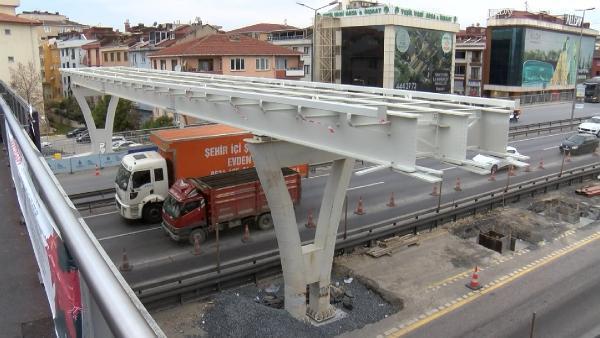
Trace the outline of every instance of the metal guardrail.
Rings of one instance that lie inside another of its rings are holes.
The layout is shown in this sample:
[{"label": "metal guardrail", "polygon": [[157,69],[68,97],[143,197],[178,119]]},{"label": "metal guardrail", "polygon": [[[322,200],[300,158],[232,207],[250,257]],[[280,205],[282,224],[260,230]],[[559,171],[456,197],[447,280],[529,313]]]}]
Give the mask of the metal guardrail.
[{"label": "metal guardrail", "polygon": [[507,97],[509,96],[501,97],[493,97],[498,99],[519,100],[521,106],[528,105],[544,103],[559,102],[567,102],[573,100],[573,90],[569,90],[571,91],[558,93],[554,92],[549,92],[538,94],[522,95],[518,97]]},{"label": "metal guardrail", "polygon": [[[495,207],[519,200],[522,196],[533,195],[541,191],[545,193],[552,188],[558,189],[565,184],[569,185],[578,180],[582,182],[585,178],[594,177],[600,173],[600,164],[593,164],[564,171],[562,175],[555,173],[472,196],[436,207],[418,211],[405,215],[385,220],[347,231],[347,239],[343,239],[343,234],[338,233],[337,238],[336,251],[352,248],[389,236],[431,229],[450,221],[455,221],[459,218],[473,215],[482,210],[491,210]],[[271,250],[259,254],[223,263],[219,267],[215,266],[204,267],[162,278],[132,285],[142,302],[148,306],[155,304],[161,304],[167,300],[180,302],[187,297],[194,297],[218,290],[228,285],[238,285],[256,280],[256,275],[270,271],[280,271],[280,264],[278,250]]]},{"label": "metal guardrail", "polygon": [[[57,226],[63,240],[77,264],[79,271],[100,311],[96,316],[100,314],[114,335],[118,337],[149,337],[164,336],[143,307],[135,298],[131,298],[131,291],[115,273],[116,269],[102,249],[98,247],[89,230],[83,221],[70,206],[45,165],[43,157],[38,150],[33,147],[30,139],[23,129],[21,121],[17,120],[8,104],[0,96],[0,111],[3,115],[2,124],[6,121],[15,140],[21,150],[22,155],[30,170],[31,178],[37,188],[37,193],[46,207]],[[0,80],[0,91],[6,96],[11,97],[14,104],[23,104],[18,102],[18,95]],[[107,334],[100,326],[88,328],[87,334],[94,334],[100,332]],[[86,321],[93,322],[94,311],[86,307],[93,306],[85,303],[86,309],[85,315],[91,316]],[[22,107],[17,111],[28,111]]]},{"label": "metal guardrail", "polygon": [[520,136],[539,135],[543,133],[551,133],[549,132],[568,130],[576,131],[579,124],[587,120],[593,116],[574,118],[573,121],[569,119],[550,121],[530,124],[517,126],[511,126],[509,133],[509,137],[514,138]]}]

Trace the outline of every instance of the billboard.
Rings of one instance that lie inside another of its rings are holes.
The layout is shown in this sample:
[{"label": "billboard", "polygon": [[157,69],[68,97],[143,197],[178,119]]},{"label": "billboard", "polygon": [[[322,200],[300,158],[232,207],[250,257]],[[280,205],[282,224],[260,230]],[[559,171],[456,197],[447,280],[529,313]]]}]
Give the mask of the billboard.
[{"label": "billboard", "polygon": [[440,93],[451,93],[451,77],[453,50],[454,34],[449,32],[397,26],[395,34],[394,88],[398,89],[424,91]]},{"label": "billboard", "polygon": [[522,71],[522,87],[562,87],[574,85],[578,74],[581,80],[587,78],[592,62],[594,47],[594,37],[583,36],[581,40],[581,56],[579,60],[579,70],[577,70],[577,59],[580,37],[575,34],[569,34],[528,28],[525,32]]}]

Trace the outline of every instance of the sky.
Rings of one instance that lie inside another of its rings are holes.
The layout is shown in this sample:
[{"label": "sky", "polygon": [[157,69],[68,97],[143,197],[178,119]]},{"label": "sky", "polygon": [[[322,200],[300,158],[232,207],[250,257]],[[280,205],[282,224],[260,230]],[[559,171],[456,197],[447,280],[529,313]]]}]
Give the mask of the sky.
[{"label": "sky", "polygon": [[[131,24],[143,23],[148,26],[154,23],[175,22],[188,23],[198,17],[205,23],[222,26],[224,30],[230,30],[261,22],[286,24],[298,27],[305,27],[311,25],[314,12],[297,4],[295,0],[120,0],[21,0],[21,5],[16,12],[36,10],[53,12],[57,11],[82,24],[110,26],[123,31],[125,19],[129,19]],[[409,8],[456,16],[462,28],[477,23],[485,26],[489,8],[508,8],[524,10],[526,5],[533,12],[546,11],[552,14],[576,14],[575,10],[597,6],[596,10],[586,12],[585,22],[590,22],[593,29],[600,30],[600,3],[596,0],[531,0],[527,1],[513,0],[502,0],[502,6],[494,6],[492,2],[483,0],[432,0],[425,2],[421,0],[405,0],[403,1],[380,1],[405,8]],[[314,8],[327,4],[329,0],[301,0],[306,4]]]}]

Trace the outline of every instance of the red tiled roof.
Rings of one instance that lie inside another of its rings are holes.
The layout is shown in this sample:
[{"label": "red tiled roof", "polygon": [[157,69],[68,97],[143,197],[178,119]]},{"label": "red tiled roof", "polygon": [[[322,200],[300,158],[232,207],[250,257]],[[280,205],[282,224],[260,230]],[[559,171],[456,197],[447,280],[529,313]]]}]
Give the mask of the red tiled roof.
[{"label": "red tiled roof", "polygon": [[162,56],[199,55],[211,55],[215,56],[232,55],[301,55],[301,53],[290,49],[255,39],[242,35],[220,34],[213,34],[202,38],[187,42],[177,44],[159,51],[150,55],[151,57]]},{"label": "red tiled roof", "polygon": [[240,33],[263,32],[270,32],[279,30],[292,29],[299,29],[296,27],[287,25],[279,24],[261,23],[256,24],[240,28],[227,32],[230,33]]},{"label": "red tiled roof", "polygon": [[0,22],[6,22],[16,24],[40,25],[42,24],[40,21],[27,19],[12,15],[1,13],[0,14]]}]

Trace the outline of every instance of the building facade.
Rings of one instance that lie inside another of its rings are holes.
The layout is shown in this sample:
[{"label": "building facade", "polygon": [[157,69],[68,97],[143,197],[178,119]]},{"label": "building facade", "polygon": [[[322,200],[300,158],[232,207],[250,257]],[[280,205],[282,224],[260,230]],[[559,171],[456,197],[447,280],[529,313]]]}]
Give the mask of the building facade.
[{"label": "building facade", "polygon": [[446,93],[452,93],[454,65],[454,56],[455,34],[460,30],[456,17],[373,2],[344,0],[338,7],[317,17],[315,33],[316,39],[314,67],[317,81],[389,88]]},{"label": "building facade", "polygon": [[[548,93],[556,94],[573,91],[576,83],[586,79],[590,76],[595,39],[599,32],[589,28],[589,23],[582,23],[582,18],[571,15],[557,16],[543,12],[535,13],[506,9],[501,10],[490,10],[490,15],[487,21],[487,33],[486,48],[489,52],[486,56],[484,72],[484,91],[486,96],[495,97],[518,97],[525,95]],[[582,35],[580,49],[579,44],[580,34]]]},{"label": "building facade", "polygon": [[[0,79],[9,85],[10,81],[10,70],[16,68],[20,63],[26,66],[31,63],[40,75],[40,56],[37,33],[37,27],[42,24],[37,21],[16,16],[16,7],[20,6],[20,1],[16,1],[0,0]],[[41,81],[39,84],[39,92],[43,93]]]},{"label": "building facade", "polygon": [[486,34],[486,28],[477,26],[471,26],[457,33],[456,38],[455,57],[454,80],[454,93],[459,95],[476,96],[482,96],[483,88],[482,82],[483,74],[483,60],[485,60]]},{"label": "building facade", "polygon": [[[84,59],[87,53],[82,47],[92,41],[85,39],[83,35],[80,39],[76,39],[64,41],[60,41],[56,44],[59,50],[60,62],[60,68],[78,68],[85,66]],[[71,86],[71,81],[70,76],[65,75],[61,75],[62,87],[62,95],[65,97],[71,94],[70,88]]]},{"label": "building facade", "polygon": [[285,47],[297,52],[301,53],[301,61],[303,65],[304,76],[299,80],[308,81],[312,81],[311,71],[312,65],[312,27],[302,29],[296,28],[290,29],[276,30],[269,33],[267,40],[268,41],[276,45]]},{"label": "building facade", "polygon": [[89,26],[80,24],[74,21],[70,21],[68,17],[57,12],[53,13],[45,11],[25,11],[18,14],[19,17],[38,21],[42,24],[36,27],[39,40],[45,40],[53,37],[57,37],[62,34],[70,32],[76,32],[80,33]]},{"label": "building facade", "polygon": [[42,47],[42,77],[43,95],[45,101],[53,101],[60,100],[63,96],[61,75],[60,71],[61,65],[61,61],[60,52],[58,48],[56,39],[52,38],[43,42]]}]

